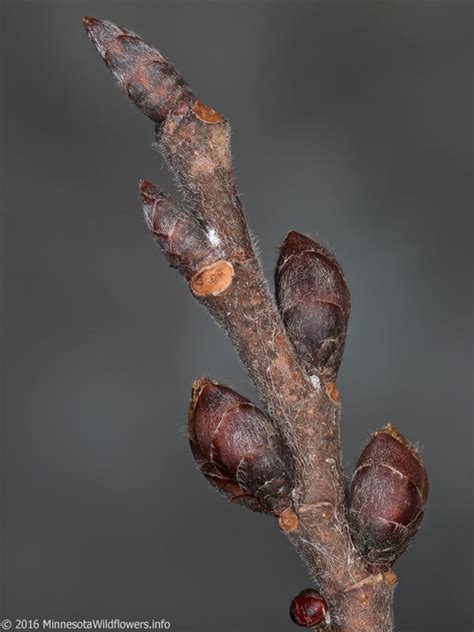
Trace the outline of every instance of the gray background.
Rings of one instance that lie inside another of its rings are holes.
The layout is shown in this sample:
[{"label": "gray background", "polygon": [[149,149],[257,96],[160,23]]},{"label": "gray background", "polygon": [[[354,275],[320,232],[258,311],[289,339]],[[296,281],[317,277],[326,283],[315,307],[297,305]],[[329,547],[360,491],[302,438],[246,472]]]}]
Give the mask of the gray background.
[{"label": "gray background", "polygon": [[344,399],[342,433],[348,474],[369,432],[389,420],[422,446],[431,481],[431,494],[423,526],[409,553],[398,562],[397,630],[407,632],[469,630],[471,626],[470,583],[471,506],[470,386],[471,110],[471,9],[469,3],[139,2],[12,2],[3,5],[3,143],[5,185],[4,370],[2,529],[2,615],[7,617],[74,619],[97,617],[171,620],[174,632],[292,631],[286,610],[292,596],[310,583],[298,558],[270,519],[227,504],[210,489],[194,465],[184,431],[191,381],[201,373],[213,376],[254,397],[227,339],[197,304],[146,233],[136,192],[141,176],[174,190],[160,157],[151,150],[153,127],[118,90],[81,28],[83,14],[111,19],[140,33],[174,61],[202,99],[232,120],[235,171],[250,225],[258,238],[266,271],[271,278],[278,244],[289,228],[313,234],[335,250],[347,274],[353,298],[349,337],[339,385]]}]

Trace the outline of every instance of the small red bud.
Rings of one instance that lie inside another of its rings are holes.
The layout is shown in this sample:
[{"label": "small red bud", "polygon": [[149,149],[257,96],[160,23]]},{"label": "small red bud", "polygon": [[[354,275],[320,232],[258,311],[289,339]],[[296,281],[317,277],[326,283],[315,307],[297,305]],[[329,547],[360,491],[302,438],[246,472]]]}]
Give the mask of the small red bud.
[{"label": "small red bud", "polygon": [[295,624],[304,627],[315,627],[324,621],[326,612],[326,603],[316,590],[312,589],[307,589],[302,591],[296,596],[292,600],[290,608],[290,617]]},{"label": "small red bud", "polygon": [[359,550],[369,562],[389,566],[401,555],[416,532],[421,522],[428,493],[428,479],[421,457],[416,449],[391,425],[387,424],[380,431],[376,432],[361,454],[352,481],[350,499],[350,518],[353,540]]},{"label": "small red bud", "polygon": [[277,300],[288,335],[300,358],[310,371],[315,371],[324,377],[326,382],[334,382],[342,357],[350,308],[350,295],[341,268],[331,253],[310,238],[291,230],[281,247],[276,272],[276,286]]},{"label": "small red bud", "polygon": [[231,500],[245,505],[253,510],[278,514],[290,505],[289,495],[293,486],[293,467],[289,450],[280,434],[265,415],[248,400],[229,388],[205,379],[199,379],[194,383],[188,423],[190,444],[194,457],[208,480]]}]

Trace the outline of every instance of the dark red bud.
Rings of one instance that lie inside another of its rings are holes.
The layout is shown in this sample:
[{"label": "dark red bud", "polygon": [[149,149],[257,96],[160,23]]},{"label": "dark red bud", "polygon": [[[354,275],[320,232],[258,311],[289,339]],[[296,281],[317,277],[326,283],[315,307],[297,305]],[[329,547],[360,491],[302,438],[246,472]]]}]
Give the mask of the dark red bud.
[{"label": "dark red bud", "polygon": [[275,281],[277,300],[288,335],[302,361],[310,372],[314,371],[321,375],[326,382],[334,382],[342,358],[350,309],[350,295],[341,268],[332,254],[310,238],[291,230],[281,246]]},{"label": "dark red bud", "polygon": [[157,123],[161,123],[170,111],[187,106],[195,100],[192,93],[182,77],[163,55],[143,42],[139,36],[108,21],[85,17],[83,23],[91,41],[111,71],[118,84],[143,113]]},{"label": "dark red bud", "polygon": [[420,525],[428,493],[428,479],[421,457],[416,449],[391,425],[387,424],[380,431],[376,432],[361,454],[352,480],[350,500],[350,521],[354,543],[369,562],[376,564],[391,565],[405,549]]},{"label": "dark red bud", "polygon": [[311,628],[317,626],[324,621],[326,612],[326,603],[319,593],[313,589],[307,589],[302,591],[296,596],[292,600],[290,608],[290,616],[293,622],[299,626]]},{"label": "dark red bud", "polygon": [[219,253],[212,243],[204,229],[190,212],[180,208],[172,198],[152,183],[143,180],[139,183],[145,219],[148,227],[158,242],[163,252],[173,267],[180,269],[188,280],[201,268],[219,258]]},{"label": "dark red bud", "polygon": [[290,505],[289,497],[293,484],[293,468],[290,453],[281,436],[266,416],[249,401],[231,389],[206,379],[199,379],[194,383],[188,422],[190,444],[194,457],[206,478],[232,501],[237,501],[253,510],[278,514]]}]

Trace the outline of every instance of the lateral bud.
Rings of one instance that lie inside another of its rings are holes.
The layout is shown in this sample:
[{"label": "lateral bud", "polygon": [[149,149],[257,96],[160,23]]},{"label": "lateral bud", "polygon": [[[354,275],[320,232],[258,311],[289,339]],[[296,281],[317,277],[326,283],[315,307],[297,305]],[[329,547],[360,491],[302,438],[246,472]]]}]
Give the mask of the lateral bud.
[{"label": "lateral bud", "polygon": [[190,212],[180,208],[172,198],[150,182],[142,180],[140,184],[140,192],[143,203],[143,209],[146,223],[172,266],[180,270],[189,281],[201,268],[220,258],[220,252],[211,242],[208,235],[204,229]]},{"label": "lateral bud", "polygon": [[293,462],[289,450],[280,434],[267,417],[248,400],[229,388],[203,378],[195,381],[189,411],[188,428],[191,450],[205,477],[231,501],[240,503],[254,511],[279,514],[291,504],[289,499],[293,484]]},{"label": "lateral bud", "polygon": [[350,294],[341,268],[331,253],[310,238],[291,230],[280,248],[280,256],[277,264],[275,281],[277,300],[287,333],[299,356],[309,372],[316,372],[326,383],[335,381],[342,358],[350,309]]},{"label": "lateral bud", "polygon": [[426,471],[419,453],[392,425],[388,424],[373,435],[360,457],[351,483],[349,515],[353,541],[363,556],[370,563],[388,567],[403,553],[420,525],[428,495],[428,480]]},{"label": "lateral bud", "polygon": [[290,617],[295,624],[302,627],[311,628],[317,627],[325,621],[327,606],[325,601],[321,595],[314,589],[310,588],[302,591],[297,595],[293,599],[290,606]]}]

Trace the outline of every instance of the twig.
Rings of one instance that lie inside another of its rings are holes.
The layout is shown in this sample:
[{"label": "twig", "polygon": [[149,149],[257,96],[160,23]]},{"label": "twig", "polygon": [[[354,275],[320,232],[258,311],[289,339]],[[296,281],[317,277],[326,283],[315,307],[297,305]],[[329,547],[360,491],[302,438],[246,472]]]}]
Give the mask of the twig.
[{"label": "twig", "polygon": [[[359,632],[371,630],[392,631],[392,599],[397,577],[372,559],[370,564],[354,546],[348,519],[348,503],[341,460],[339,431],[340,399],[334,382],[343,347],[349,307],[348,292],[340,268],[332,256],[314,242],[295,233],[289,235],[281,253],[286,263],[289,248],[299,248],[305,270],[313,269],[317,295],[321,278],[336,280],[313,308],[325,316],[324,327],[333,327],[337,333],[318,347],[318,357],[311,368],[311,353],[297,341],[306,324],[299,311],[291,311],[291,323],[280,297],[283,319],[271,296],[251,241],[236,189],[231,165],[229,124],[220,114],[199,102],[174,67],[157,51],[147,46],[138,36],[109,22],[86,18],[83,23],[93,43],[122,88],[143,113],[155,122],[156,142],[183,191],[184,202],[182,207],[148,181],[140,184],[147,224],[171,263],[182,273],[195,297],[226,330],[257,390],[292,462],[292,492],[266,509],[279,516],[279,525],[299,553],[328,607],[320,626],[328,632]],[[207,477],[232,499],[257,498],[269,479],[259,479],[262,444],[254,441],[253,458],[241,454],[238,473],[230,475],[229,455],[218,455],[217,432],[232,432],[242,410],[251,405],[219,385],[196,383],[190,415],[195,453]],[[242,477],[242,466],[254,467],[252,483]],[[212,405],[207,418],[203,390]],[[300,281],[293,275],[289,288]],[[264,511],[260,502],[251,506]],[[339,305],[330,292],[341,298]],[[252,422],[248,430],[252,438]]]}]

